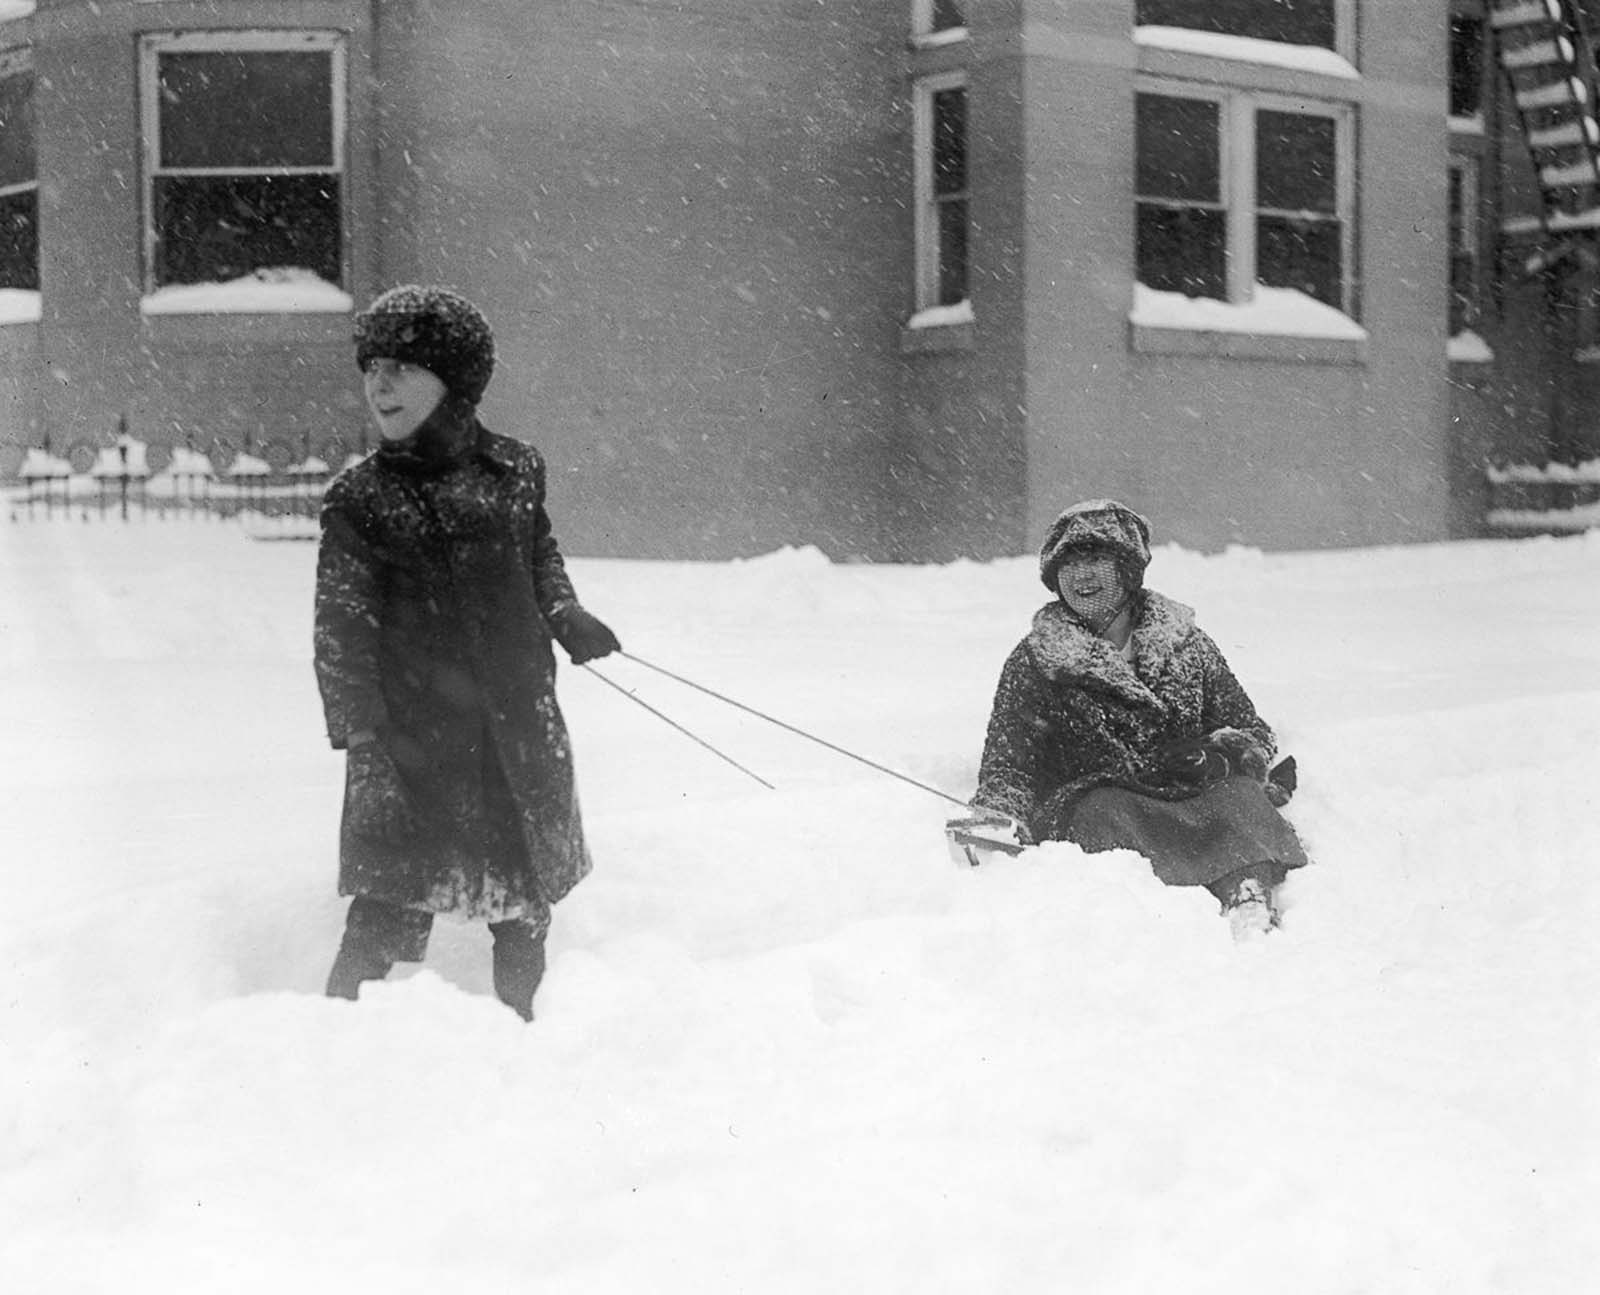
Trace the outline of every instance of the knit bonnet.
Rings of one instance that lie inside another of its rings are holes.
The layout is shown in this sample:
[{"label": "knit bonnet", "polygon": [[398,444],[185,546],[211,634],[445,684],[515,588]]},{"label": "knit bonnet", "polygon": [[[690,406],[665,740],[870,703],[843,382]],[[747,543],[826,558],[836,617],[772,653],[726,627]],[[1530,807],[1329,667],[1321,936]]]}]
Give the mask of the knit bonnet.
[{"label": "knit bonnet", "polygon": [[1049,528],[1040,552],[1040,576],[1046,587],[1057,593],[1057,573],[1068,552],[1075,549],[1102,548],[1112,552],[1129,580],[1129,588],[1138,588],[1142,583],[1143,573],[1151,558],[1149,523],[1144,517],[1125,505],[1113,500],[1099,499],[1077,503],[1064,510]]},{"label": "knit bonnet", "polygon": [[495,355],[492,331],[483,314],[469,300],[450,289],[436,286],[402,285],[384,292],[354,318],[354,335],[357,366],[364,370],[373,358],[394,359],[426,368],[443,382],[448,391],[475,406],[481,399],[493,371]]}]

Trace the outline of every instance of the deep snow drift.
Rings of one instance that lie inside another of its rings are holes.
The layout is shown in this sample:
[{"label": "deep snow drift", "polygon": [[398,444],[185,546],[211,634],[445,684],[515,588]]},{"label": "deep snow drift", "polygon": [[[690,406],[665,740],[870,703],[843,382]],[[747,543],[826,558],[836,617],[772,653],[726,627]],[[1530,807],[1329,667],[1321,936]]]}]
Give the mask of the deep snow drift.
[{"label": "deep snow drift", "polygon": [[[318,996],[343,918],[333,887],[341,759],[326,749],[309,660],[312,544],[254,542],[231,524],[56,522],[0,525],[1,868],[12,911],[0,931],[0,1288],[14,1292],[605,1291],[1575,1292],[1593,1283],[1600,838],[1600,538],[1302,555],[1156,553],[1151,585],[1194,605],[1302,770],[1291,813],[1316,861],[1286,885],[1283,930],[1236,947],[1207,895],[1161,888],[1137,857],[1048,846],[974,872],[950,864],[940,830],[952,806],[613,658],[598,668],[778,785],[764,790],[578,669],[561,676],[597,872],[557,909],[550,972],[528,1027],[491,998],[485,931],[440,921],[429,960],[350,1004]],[[1044,594],[1028,561],[929,568],[836,567],[802,550],[724,565],[572,562],[581,595],[638,653],[960,797],[970,791],[998,667]]]}]

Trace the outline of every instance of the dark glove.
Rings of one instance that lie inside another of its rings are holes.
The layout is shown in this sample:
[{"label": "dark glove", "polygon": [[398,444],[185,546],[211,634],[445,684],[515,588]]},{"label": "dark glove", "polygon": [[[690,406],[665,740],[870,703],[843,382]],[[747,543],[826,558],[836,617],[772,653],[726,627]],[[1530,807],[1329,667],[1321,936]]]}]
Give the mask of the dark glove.
[{"label": "dark glove", "polygon": [[1195,787],[1205,787],[1230,775],[1234,770],[1227,754],[1204,739],[1192,738],[1170,743],[1158,751],[1153,763],[1155,773],[1160,781]]},{"label": "dark glove", "polygon": [[417,828],[416,818],[406,789],[392,757],[379,740],[369,740],[350,748],[347,753],[346,786],[346,817],[351,830],[363,837],[398,844],[414,835]]},{"label": "dark glove", "polygon": [[1229,762],[1232,772],[1253,778],[1263,783],[1267,781],[1268,773],[1267,762],[1269,753],[1257,737],[1243,730],[1230,727],[1224,727],[1213,731],[1205,739],[1206,746],[1221,752]]},{"label": "dark glove", "polygon": [[578,665],[604,657],[620,649],[621,645],[613,631],[601,621],[579,605],[573,604],[563,610],[554,618],[553,628],[556,639],[567,652],[573,663]]}]

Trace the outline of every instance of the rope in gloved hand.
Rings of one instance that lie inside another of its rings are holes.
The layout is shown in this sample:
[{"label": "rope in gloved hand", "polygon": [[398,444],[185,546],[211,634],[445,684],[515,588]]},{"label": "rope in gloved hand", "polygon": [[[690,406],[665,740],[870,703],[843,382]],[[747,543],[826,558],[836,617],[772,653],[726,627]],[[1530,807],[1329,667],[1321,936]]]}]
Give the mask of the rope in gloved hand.
[{"label": "rope in gloved hand", "polygon": [[[617,654],[634,663],[832,751],[951,803],[967,809],[967,802],[939,789],[856,753],[796,726],[624,650],[619,650]],[[737,762],[667,718],[612,681],[586,667],[609,684],[623,692],[670,724],[737,767]],[[746,770],[742,770],[768,787],[773,786]]]}]

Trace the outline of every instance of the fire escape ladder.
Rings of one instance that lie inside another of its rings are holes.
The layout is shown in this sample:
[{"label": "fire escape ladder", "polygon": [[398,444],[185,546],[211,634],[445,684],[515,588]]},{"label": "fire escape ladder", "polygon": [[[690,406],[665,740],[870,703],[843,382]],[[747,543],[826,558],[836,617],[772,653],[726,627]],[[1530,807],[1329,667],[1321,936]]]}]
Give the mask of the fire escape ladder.
[{"label": "fire escape ladder", "polygon": [[1498,62],[1508,81],[1530,153],[1541,196],[1540,220],[1547,236],[1544,246],[1526,264],[1532,274],[1574,255],[1588,260],[1600,225],[1600,81],[1593,44],[1578,0],[1490,0],[1489,15]]}]

